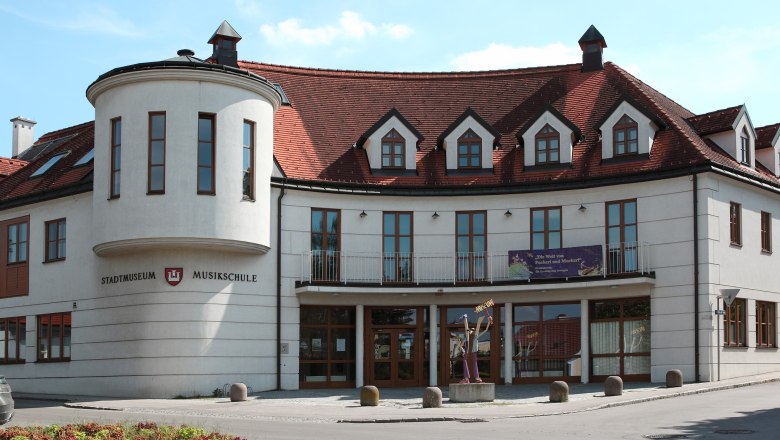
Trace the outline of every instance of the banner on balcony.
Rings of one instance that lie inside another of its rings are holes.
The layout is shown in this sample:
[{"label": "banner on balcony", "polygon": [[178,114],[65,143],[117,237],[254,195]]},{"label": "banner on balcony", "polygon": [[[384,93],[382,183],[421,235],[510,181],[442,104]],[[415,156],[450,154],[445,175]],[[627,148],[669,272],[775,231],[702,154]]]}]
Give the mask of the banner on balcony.
[{"label": "banner on balcony", "polygon": [[526,280],[531,279],[564,278],[603,276],[602,246],[598,245],[588,246],[540,250],[523,250],[509,251],[509,265],[507,273],[510,279]]}]

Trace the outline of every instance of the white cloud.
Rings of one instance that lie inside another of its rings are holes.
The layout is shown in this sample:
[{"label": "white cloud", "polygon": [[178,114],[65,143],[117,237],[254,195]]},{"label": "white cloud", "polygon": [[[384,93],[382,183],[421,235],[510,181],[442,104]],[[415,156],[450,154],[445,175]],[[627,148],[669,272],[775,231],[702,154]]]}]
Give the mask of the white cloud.
[{"label": "white cloud", "polygon": [[140,37],[142,34],[132,21],[123,18],[115,11],[104,6],[98,6],[80,12],[74,16],[64,16],[56,18],[50,18],[28,14],[5,5],[0,4],[0,9],[25,20],[46,26],[74,31],[106,35],[125,37]]},{"label": "white cloud", "polygon": [[568,46],[558,43],[551,44],[541,47],[514,47],[502,44],[491,43],[488,47],[482,50],[462,54],[453,58],[449,63],[457,70],[487,70],[511,68],[558,65],[581,62],[581,49],[577,46]]},{"label": "white cloud", "polygon": [[371,22],[362,18],[359,13],[352,11],[343,11],[339,19],[338,25],[328,25],[308,28],[303,26],[301,21],[296,18],[291,18],[273,25],[266,24],[261,27],[260,31],[270,42],[278,44],[301,44],[309,46],[328,45],[337,40],[362,40],[370,36],[387,36],[394,39],[401,39],[406,38],[412,34],[412,29],[405,25],[395,24],[384,24],[378,26]]},{"label": "white cloud", "polygon": [[237,10],[240,11],[243,16],[254,17],[258,17],[262,16],[262,9],[259,2],[255,0],[234,0],[234,5]]}]

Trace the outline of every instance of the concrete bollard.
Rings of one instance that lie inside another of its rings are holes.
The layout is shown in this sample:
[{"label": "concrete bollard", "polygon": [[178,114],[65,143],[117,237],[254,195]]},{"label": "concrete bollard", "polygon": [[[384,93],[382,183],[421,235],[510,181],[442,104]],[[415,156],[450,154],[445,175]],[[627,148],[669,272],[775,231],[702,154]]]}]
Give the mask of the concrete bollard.
[{"label": "concrete bollard", "polygon": [[233,383],[230,388],[230,398],[231,402],[241,402],[247,400],[247,386],[243,383]]},{"label": "concrete bollard", "polygon": [[618,376],[608,376],[604,383],[604,390],[605,396],[618,396],[622,395],[623,389],[623,383],[622,379]]},{"label": "concrete bollard", "polygon": [[550,384],[550,391],[549,400],[556,403],[567,402],[569,399],[569,387],[567,383],[563,381],[556,381]]},{"label": "concrete bollard", "polygon": [[683,379],[681,370],[675,369],[671,369],[666,374],[666,387],[682,387],[683,383]]},{"label": "concrete bollard", "polygon": [[422,400],[423,408],[438,408],[442,407],[442,392],[440,388],[436,387],[427,387],[424,391]]},{"label": "concrete bollard", "polygon": [[375,386],[368,385],[362,387],[360,393],[360,406],[378,406],[379,402],[379,389]]}]

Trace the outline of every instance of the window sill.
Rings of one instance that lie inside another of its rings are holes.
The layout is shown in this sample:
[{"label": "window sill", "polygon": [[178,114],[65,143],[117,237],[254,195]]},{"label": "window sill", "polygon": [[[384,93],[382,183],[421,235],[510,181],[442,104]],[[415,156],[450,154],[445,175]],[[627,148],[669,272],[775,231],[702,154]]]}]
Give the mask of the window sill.
[{"label": "window sill", "polygon": [[756,346],[756,350],[765,351],[777,351],[778,349],[778,347],[776,346],[764,345],[760,346]]},{"label": "window sill", "polygon": [[44,363],[46,364],[51,363],[57,363],[70,362],[71,358],[64,358],[62,359],[39,359],[35,362],[38,363]]},{"label": "window sill", "polygon": [[7,295],[0,295],[0,299],[7,298],[11,298],[20,297],[29,296],[29,293],[24,293],[20,294],[16,294],[12,295],[5,294]]},{"label": "window sill", "polygon": [[0,365],[22,365],[26,363],[26,360],[22,359],[20,360],[4,360],[0,361]]},{"label": "window sill", "polygon": [[106,199],[109,201],[118,199],[121,197],[118,195],[114,195],[116,196],[110,196]]},{"label": "window sill", "polygon": [[723,347],[725,349],[738,349],[747,350],[749,347],[745,345],[738,345],[734,344],[732,345],[724,344]]},{"label": "window sill", "polygon": [[738,248],[742,248],[742,243],[732,242],[731,241],[730,246]]},{"label": "window sill", "polygon": [[214,192],[197,192],[197,195],[210,196],[216,196],[216,193]]},{"label": "window sill", "polygon": [[161,191],[156,191],[152,192],[148,191],[146,194],[147,196],[160,195],[165,195],[165,193],[164,191],[160,192]]},{"label": "window sill", "polygon": [[242,199],[242,201],[250,202],[254,203],[256,200],[253,198],[247,196],[243,196]]},{"label": "window sill", "polygon": [[63,257],[64,258],[51,259],[43,261],[42,264],[46,264],[59,262],[64,261],[67,259]]},{"label": "window sill", "polygon": [[772,255],[772,251],[771,250],[767,250],[763,249],[761,250],[761,254],[766,255]]}]

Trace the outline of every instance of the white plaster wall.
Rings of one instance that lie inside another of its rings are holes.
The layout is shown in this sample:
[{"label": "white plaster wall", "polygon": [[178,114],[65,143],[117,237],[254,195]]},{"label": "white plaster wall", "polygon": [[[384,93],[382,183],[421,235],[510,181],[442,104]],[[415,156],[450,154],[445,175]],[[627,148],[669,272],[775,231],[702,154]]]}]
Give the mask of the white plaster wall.
[{"label": "white plaster wall", "polygon": [[[125,240],[178,238],[229,240],[270,247],[270,234],[267,208],[270,201],[269,184],[273,166],[272,153],[273,138],[272,125],[274,106],[266,97],[246,88],[203,80],[187,80],[186,76],[179,80],[159,79],[152,73],[134,73],[136,81],[128,81],[103,91],[95,99],[96,116],[95,121],[94,226],[93,245]],[[147,195],[148,127],[148,112],[166,111],[166,182],[164,195]],[[197,194],[197,128],[199,112],[216,114],[215,196]],[[242,200],[242,140],[244,118],[256,122],[255,201]],[[122,117],[122,148],[121,193],[120,198],[109,200],[110,163],[110,119]]]},{"label": "white plaster wall", "polygon": [[387,121],[368,138],[364,144],[365,149],[369,160],[369,164],[372,169],[382,169],[382,139],[390,130],[394,129],[405,139],[405,150],[404,154],[405,162],[404,167],[407,171],[416,169],[416,146],[419,139],[402,123],[394,116]]},{"label": "white plaster wall", "polygon": [[780,176],[780,163],[778,163],[778,153],[780,149],[778,144],[774,146],[765,148],[756,151],[755,157],[757,161],[767,168],[772,171],[775,176]]},{"label": "white plaster wall", "polygon": [[493,169],[493,146],[495,138],[489,131],[470,116],[469,116],[443,140],[443,147],[446,152],[446,166],[448,170],[454,169],[458,169],[458,165],[457,161],[458,157],[457,146],[458,140],[470,127],[482,140],[481,160],[483,169]]},{"label": "white plaster wall", "polygon": [[749,168],[755,168],[755,162],[756,158],[755,149],[755,131],[746,113],[737,121],[733,130],[729,130],[724,132],[716,133],[707,137],[718,145],[722,149],[728,153],[734,159],[739,162],[739,157],[738,152],[741,145],[741,137],[743,128],[746,128],[749,141],[750,159]]},{"label": "white plaster wall", "polygon": [[651,152],[654,138],[658,127],[648,118],[641,112],[627,102],[623,101],[609,117],[599,128],[602,135],[602,159],[608,159],[614,157],[614,142],[612,129],[623,115],[627,115],[637,122],[637,127],[638,131],[637,136],[638,144],[637,149],[639,154],[647,154]]},{"label": "white plaster wall", "polygon": [[573,131],[550,112],[546,111],[540,117],[522,136],[524,144],[524,166],[532,166],[536,164],[536,147],[535,138],[539,131],[547,124],[556,130],[560,135],[559,155],[560,163],[571,163],[573,151]]}]

